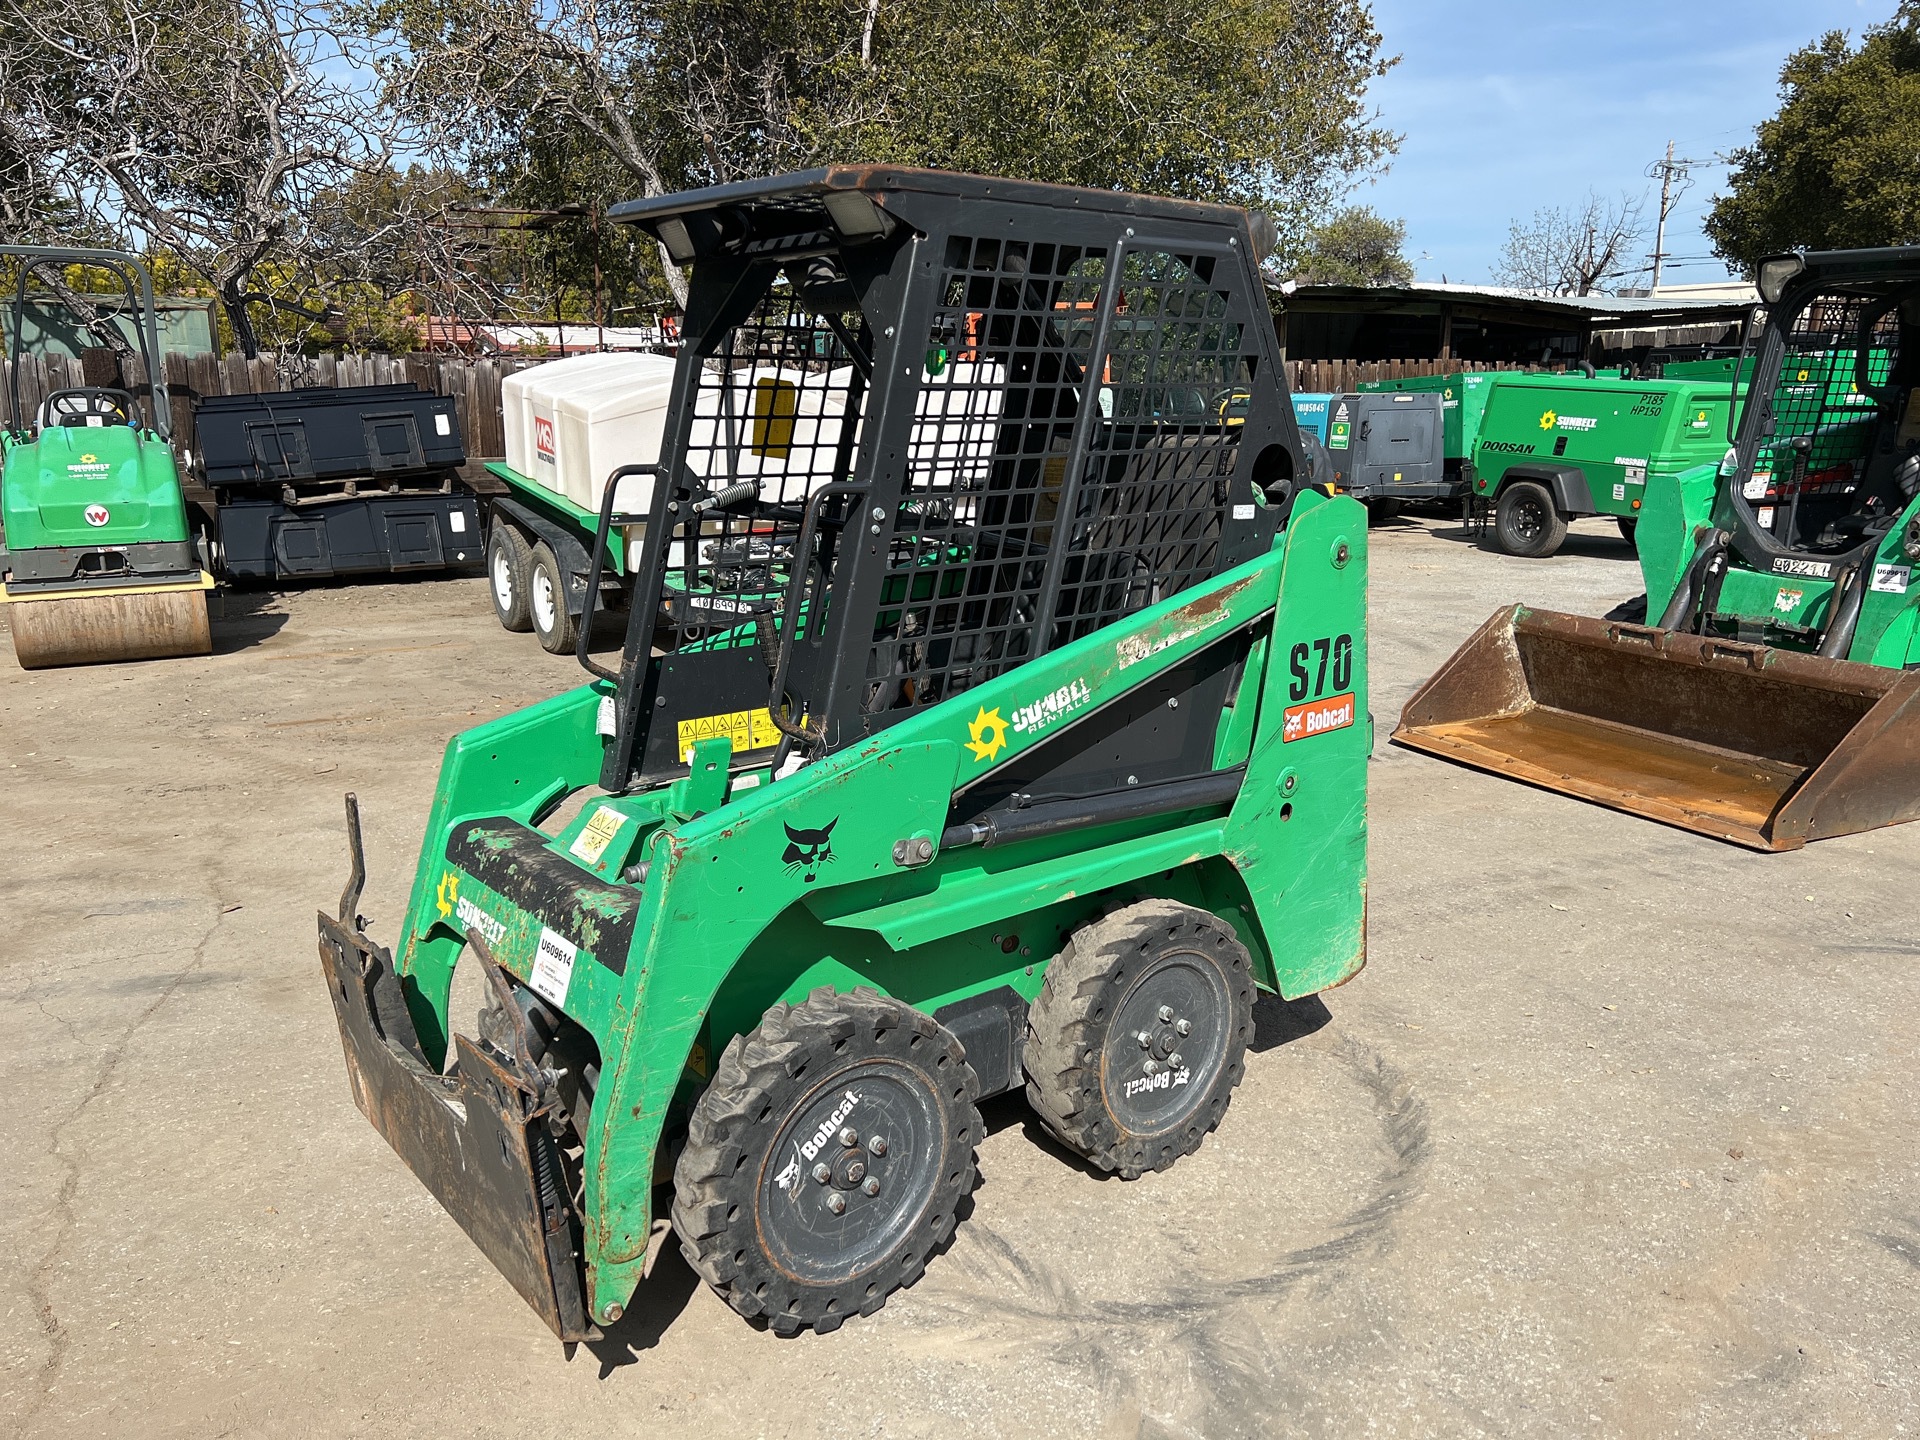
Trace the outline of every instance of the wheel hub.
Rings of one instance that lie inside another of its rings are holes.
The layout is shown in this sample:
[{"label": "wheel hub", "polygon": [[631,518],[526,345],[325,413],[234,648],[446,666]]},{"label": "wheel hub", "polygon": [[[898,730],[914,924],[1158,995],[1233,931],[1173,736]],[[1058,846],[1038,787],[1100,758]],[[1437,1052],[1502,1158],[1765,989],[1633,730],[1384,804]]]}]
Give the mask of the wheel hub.
[{"label": "wheel hub", "polygon": [[1231,1003],[1212,966],[1176,955],[1144,976],[1123,1003],[1106,1055],[1107,1101],[1116,1118],[1134,1133],[1151,1133],[1176,1126],[1209,1095],[1225,1052],[1226,1022]]},{"label": "wheel hub", "polygon": [[939,1181],[939,1113],[936,1099],[912,1070],[887,1062],[875,1062],[844,1073],[815,1091],[789,1116],[776,1141],[760,1189],[763,1234],[774,1257],[795,1275],[807,1279],[840,1279],[856,1273],[886,1254],[914,1222]]}]

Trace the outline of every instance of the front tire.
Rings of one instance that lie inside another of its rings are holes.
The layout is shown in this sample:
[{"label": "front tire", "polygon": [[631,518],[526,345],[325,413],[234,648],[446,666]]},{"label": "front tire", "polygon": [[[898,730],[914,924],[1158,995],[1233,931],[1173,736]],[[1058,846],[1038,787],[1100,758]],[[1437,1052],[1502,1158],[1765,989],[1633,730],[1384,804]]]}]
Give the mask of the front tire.
[{"label": "front tire", "polygon": [[1128,1179],[1166,1168],[1196,1149],[1219,1122],[1244,1071],[1244,1055],[1252,1034],[1253,982],[1250,957],[1230,926],[1208,912],[1161,898],[1137,902],[1079,929],[1049,966],[1041,995],[1031,1008],[1025,1054],[1028,1100],[1038,1116],[1061,1141],[1100,1168]]},{"label": "front tire", "polygon": [[486,556],[486,567],[490,596],[499,623],[509,632],[524,633],[533,628],[528,597],[530,578],[530,551],[526,540],[515,527],[497,518],[489,531]]},{"label": "front tire", "polygon": [[1516,481],[1503,489],[1496,504],[1493,532],[1496,547],[1504,553],[1523,558],[1546,558],[1559,549],[1567,534],[1567,521],[1558,511],[1552,496],[1545,486],[1532,481]]},{"label": "front tire", "polygon": [[774,1005],[753,1032],[730,1042],[692,1116],[688,1141],[676,1166],[672,1221],[688,1263],[740,1314],[764,1319],[777,1334],[833,1331],[851,1314],[872,1314],[895,1291],[916,1281],[930,1256],[952,1236],[959,1201],[971,1191],[976,1173],[974,1149],[983,1127],[976,1107],[979,1085],[958,1039],[928,1015],[863,987],[845,995],[817,989],[800,1006]]},{"label": "front tire", "polygon": [[1616,517],[1619,530],[1624,540],[1631,546],[1636,546],[1635,536],[1637,525],[1637,517],[1631,516]]},{"label": "front tire", "polygon": [[567,608],[565,575],[554,553],[545,541],[535,543],[531,553],[527,591],[531,627],[543,649],[552,654],[568,654],[574,651],[577,631],[575,623]]}]

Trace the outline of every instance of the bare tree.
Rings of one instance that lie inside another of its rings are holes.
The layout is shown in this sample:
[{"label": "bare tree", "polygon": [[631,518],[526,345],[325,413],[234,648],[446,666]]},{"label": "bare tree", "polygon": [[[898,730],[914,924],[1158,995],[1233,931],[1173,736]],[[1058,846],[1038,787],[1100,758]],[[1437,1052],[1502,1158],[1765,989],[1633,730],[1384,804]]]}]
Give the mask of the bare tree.
[{"label": "bare tree", "polygon": [[1645,267],[1628,256],[1638,256],[1645,240],[1644,199],[1623,192],[1617,199],[1607,199],[1590,190],[1584,201],[1572,207],[1539,209],[1529,222],[1514,221],[1493,272],[1496,282],[1543,295],[1586,295],[1615,288],[1611,283],[1639,273]]},{"label": "bare tree", "polygon": [[[368,64],[322,6],[294,0],[20,0],[5,38],[12,117],[31,153],[46,153],[90,200],[95,227],[118,229],[129,242],[170,253],[201,278],[216,296],[242,350],[253,356],[265,330],[324,319],[326,311],[272,283],[277,272],[311,265],[323,240],[313,223],[318,198],[388,167],[397,125],[378,105]],[[383,214],[359,240],[364,244],[410,217]],[[335,226],[323,242],[337,253],[344,237]]]}]

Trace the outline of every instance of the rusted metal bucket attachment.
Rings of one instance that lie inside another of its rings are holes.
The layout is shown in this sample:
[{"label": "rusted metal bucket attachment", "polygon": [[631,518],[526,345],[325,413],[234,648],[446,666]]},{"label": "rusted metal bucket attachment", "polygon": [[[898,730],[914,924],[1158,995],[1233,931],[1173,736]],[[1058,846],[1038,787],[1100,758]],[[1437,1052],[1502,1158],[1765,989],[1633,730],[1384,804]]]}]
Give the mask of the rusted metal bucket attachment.
[{"label": "rusted metal bucket attachment", "polygon": [[599,1333],[587,1321],[576,1215],[548,1132],[545,1089],[532,1062],[490,1053],[462,1035],[453,1036],[458,1061],[444,1076],[427,1067],[390,954],[353,927],[323,914],[319,916],[320,954],[343,1042],[352,1092],[360,1109],[444,1207],[564,1342],[592,1338]]},{"label": "rusted metal bucket attachment", "polygon": [[1920,674],[1514,605],[1497,613],[1409,699],[1392,739],[1401,745],[1734,843],[1771,851],[1920,818]]}]

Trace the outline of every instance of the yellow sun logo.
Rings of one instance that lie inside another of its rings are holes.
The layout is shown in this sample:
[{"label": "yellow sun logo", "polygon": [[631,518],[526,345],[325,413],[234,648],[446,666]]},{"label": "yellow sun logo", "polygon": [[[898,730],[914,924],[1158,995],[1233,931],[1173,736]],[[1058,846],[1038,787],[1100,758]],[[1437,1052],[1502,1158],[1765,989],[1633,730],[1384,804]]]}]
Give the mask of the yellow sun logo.
[{"label": "yellow sun logo", "polygon": [[92,464],[97,463],[97,455],[90,453],[85,453],[80,458],[80,463],[85,464]]},{"label": "yellow sun logo", "polygon": [[965,745],[980,762],[990,761],[1006,746],[1007,724],[997,707],[991,710],[982,707],[969,725],[970,741]]},{"label": "yellow sun logo", "polygon": [[436,892],[436,905],[443,918],[451,916],[456,906],[458,885],[458,876],[450,871],[443,875]]},{"label": "yellow sun logo", "polygon": [[1543,430],[1551,430],[1556,422],[1557,418],[1556,412],[1552,410],[1544,412],[1539,422],[1539,427]]}]

